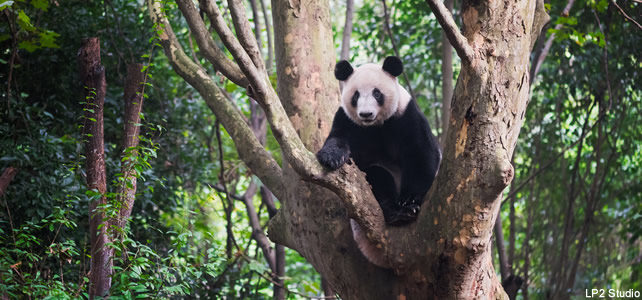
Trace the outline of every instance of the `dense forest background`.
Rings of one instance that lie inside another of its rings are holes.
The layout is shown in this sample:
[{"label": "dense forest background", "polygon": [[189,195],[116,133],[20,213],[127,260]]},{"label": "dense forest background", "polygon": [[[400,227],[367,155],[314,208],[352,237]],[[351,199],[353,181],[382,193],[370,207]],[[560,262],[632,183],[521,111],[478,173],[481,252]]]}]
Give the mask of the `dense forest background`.
[{"label": "dense forest background", "polygon": [[[173,71],[157,40],[158,31],[150,19],[147,4],[141,1],[66,1],[46,0],[14,1],[0,0],[0,173],[0,298],[73,298],[89,296],[90,202],[102,195],[87,187],[84,142],[89,138],[86,131],[88,103],[77,55],[85,37],[98,37],[107,84],[104,107],[104,143],[107,186],[105,203],[98,208],[108,215],[120,211],[123,186],[132,188],[123,166],[130,165],[137,180],[132,218],[112,242],[114,272],[109,293],[112,297],[137,298],[197,297],[218,299],[309,298],[333,294],[313,267],[293,249],[274,246],[264,235],[266,224],[280,204],[240,160],[230,137],[195,90]],[[542,32],[531,58],[531,98],[513,159],[515,175],[502,204],[493,247],[495,268],[503,280],[521,287],[518,298],[549,299],[584,297],[586,289],[642,290],[642,93],[640,89],[642,65],[642,6],[638,1],[552,0],[545,4],[552,19]],[[392,1],[331,1],[331,16],[337,60],[341,55],[356,64],[381,60],[388,55],[399,55],[406,67],[401,80],[410,90],[430,122],[435,135],[442,138],[444,129],[443,95],[459,74],[459,61],[444,60],[443,40],[440,26],[425,1]],[[244,90],[218,74],[202,54],[176,4],[169,2],[164,4],[177,36],[189,54],[214,76],[229,98],[250,122],[265,122]],[[143,104],[139,122],[140,144],[123,148],[128,66],[142,62],[143,88],[138,94]],[[274,84],[271,4],[263,0],[251,0],[245,5]],[[265,147],[280,162],[280,147],[268,128]],[[453,64],[452,78],[442,78],[442,61]],[[281,271],[270,261],[270,254],[283,258]],[[218,3],[226,19],[230,18],[226,2]],[[455,1],[453,14],[458,21],[459,3]]]}]

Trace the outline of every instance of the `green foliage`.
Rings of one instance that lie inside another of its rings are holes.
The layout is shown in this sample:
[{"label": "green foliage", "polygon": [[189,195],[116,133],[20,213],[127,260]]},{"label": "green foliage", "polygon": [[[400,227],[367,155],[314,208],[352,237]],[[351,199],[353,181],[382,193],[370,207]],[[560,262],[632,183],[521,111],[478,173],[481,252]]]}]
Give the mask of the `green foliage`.
[{"label": "green foliage", "polygon": [[13,39],[12,43],[20,49],[24,49],[31,53],[42,48],[60,48],[56,41],[60,35],[53,31],[34,25],[34,23],[29,15],[35,15],[47,12],[49,5],[48,0],[36,0],[30,1],[30,5],[26,4],[25,1],[11,1],[3,0],[0,3],[0,11],[4,11],[8,21],[8,26],[0,27],[0,42]]}]

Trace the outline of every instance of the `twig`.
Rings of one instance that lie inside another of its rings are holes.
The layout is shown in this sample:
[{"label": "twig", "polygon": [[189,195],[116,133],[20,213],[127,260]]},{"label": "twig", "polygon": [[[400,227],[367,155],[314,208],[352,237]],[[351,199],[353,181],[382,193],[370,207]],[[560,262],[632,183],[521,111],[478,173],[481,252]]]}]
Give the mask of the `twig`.
[{"label": "twig", "polygon": [[188,29],[189,33],[188,38],[188,43],[190,48],[193,61],[200,67],[204,69],[205,69],[196,55],[196,50],[193,44],[192,38],[192,34],[191,29]]},{"label": "twig", "polygon": [[220,181],[224,191],[227,204],[223,201],[224,210],[225,210],[227,226],[228,243],[226,247],[228,251],[228,258],[231,253],[231,246],[230,241],[238,250],[238,245],[235,240],[233,233],[231,229],[232,223],[231,216],[233,203],[230,199],[229,193],[226,184],[225,177],[225,173],[222,141],[220,131],[220,124],[217,118],[215,122],[216,131],[216,135],[218,146],[220,170]]},{"label": "twig", "polygon": [[642,29],[642,25],[641,25],[632,18],[626,14],[626,12],[619,6],[615,0],[611,0],[611,1],[625,18],[636,25],[640,29]]},{"label": "twig", "polygon": [[264,232],[261,226],[259,216],[256,211],[252,200],[258,189],[256,183],[253,179],[242,198],[245,205],[250,225],[252,229],[251,237],[256,241],[264,256],[272,272],[276,273],[276,259],[275,254],[270,242]]},{"label": "twig", "polygon": [[601,119],[607,114],[601,114],[592,126],[586,131],[574,142],[566,147],[552,159],[545,164],[528,177],[522,182],[520,183],[518,187],[510,191],[508,195],[502,200],[502,205],[509,199],[515,195],[531,180],[537,176],[544,170],[550,166],[562,156],[563,156],[565,152],[576,145],[580,142],[587,136],[588,132],[591,132],[601,121]]},{"label": "twig", "polygon": [[[122,30],[121,31],[120,21],[117,13],[111,2],[112,1],[105,1],[108,6],[110,6],[113,15],[116,22],[116,28],[123,41],[127,42],[127,40]],[[127,47],[130,57],[132,63],[135,61],[133,53],[131,47]]]},{"label": "twig", "polygon": [[[592,10],[597,22],[598,26],[598,28],[604,37],[605,41],[604,40],[605,44],[603,48],[603,65],[605,73],[606,81],[607,88],[609,96],[609,102],[608,109],[606,110],[610,110],[612,105],[613,97],[609,78],[608,65],[608,51],[607,53],[608,46],[607,33],[602,30],[602,28],[600,20],[595,10]],[[614,0],[613,3],[615,3]],[[608,23],[608,18],[607,21]]]},{"label": "twig", "polygon": [[[226,189],[220,184],[208,184],[208,186],[219,192],[225,193],[227,194],[225,191]],[[231,193],[230,195],[229,193],[228,195],[235,200],[243,201],[243,197],[244,196],[233,193]]]},{"label": "twig", "polygon": [[272,72],[272,68],[274,57],[273,49],[272,26],[269,18],[264,0],[259,0],[261,7],[266,27],[267,40],[268,54],[266,65],[266,70],[270,75]]},{"label": "twig", "polygon": [[430,7],[452,45],[455,49],[462,62],[469,65],[472,64],[474,57],[474,53],[472,48],[457,26],[451,14],[445,6],[440,0],[425,0]]},{"label": "twig", "polygon": [[10,16],[10,11],[5,9],[5,15],[7,19],[11,33],[12,39],[11,45],[12,52],[11,57],[9,61],[9,68],[7,84],[7,110],[10,111],[11,85],[13,72],[15,61],[17,54],[17,34],[15,28],[15,24]]},{"label": "twig", "polygon": [[[287,293],[291,293],[309,299],[336,299],[336,297],[318,296],[311,296],[301,293],[297,291],[291,290],[286,287],[284,283],[279,283],[275,281],[271,278],[262,273],[256,272],[259,276],[269,281],[276,286],[283,288],[286,292]],[[246,255],[247,254],[241,253],[240,252],[240,257],[244,260],[249,263],[251,262],[251,258]]]},{"label": "twig", "polygon": [[[532,86],[535,81],[535,78],[540,68],[547,56],[549,52],[555,38],[555,31],[558,31],[564,26],[560,23],[555,26],[555,30],[549,37],[545,43],[542,49],[536,59],[534,61],[536,62],[531,66],[530,75],[530,85]],[[561,14],[563,16],[568,16],[573,5],[576,0],[568,0],[568,1]]]}]

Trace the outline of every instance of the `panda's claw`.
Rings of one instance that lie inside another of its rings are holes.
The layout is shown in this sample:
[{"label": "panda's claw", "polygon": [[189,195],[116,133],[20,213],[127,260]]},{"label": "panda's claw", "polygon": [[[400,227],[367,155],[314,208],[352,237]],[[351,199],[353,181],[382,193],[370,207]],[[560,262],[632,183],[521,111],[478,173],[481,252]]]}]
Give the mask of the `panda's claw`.
[{"label": "panda's claw", "polygon": [[335,170],[339,168],[345,164],[348,159],[349,155],[346,153],[341,153],[342,151],[338,149],[332,149],[322,148],[317,154],[317,158],[320,164],[326,168],[330,170]]},{"label": "panda's claw", "polygon": [[393,226],[402,226],[411,223],[415,221],[419,213],[420,209],[420,205],[416,204],[411,199],[407,199],[412,201],[407,202],[402,204],[399,209],[393,212],[386,217],[386,224]]}]

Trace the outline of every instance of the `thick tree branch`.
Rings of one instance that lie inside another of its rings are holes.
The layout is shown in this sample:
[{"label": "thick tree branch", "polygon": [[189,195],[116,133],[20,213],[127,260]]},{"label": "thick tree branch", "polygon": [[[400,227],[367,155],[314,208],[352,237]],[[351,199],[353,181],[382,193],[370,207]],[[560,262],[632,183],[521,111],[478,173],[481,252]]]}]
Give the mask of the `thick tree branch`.
[{"label": "thick tree branch", "polygon": [[[383,216],[371,192],[367,193],[371,201],[364,200],[364,191],[371,191],[363,175],[354,165],[344,168],[342,172],[329,173],[321,167],[313,153],[307,150],[289,120],[275,92],[256,68],[245,51],[226,25],[217,7],[210,2],[203,0],[202,4],[217,32],[240,65],[255,90],[258,102],[262,103],[273,133],[290,165],[303,177],[331,189],[346,201],[349,214],[374,235],[375,230],[380,236],[383,226]],[[266,152],[230,103],[225,100],[220,90],[206,73],[187,57],[175,36],[167,19],[161,12],[160,3],[148,0],[151,16],[155,23],[163,24],[159,37],[167,55],[176,72],[197,89],[231,135],[243,160],[273,192],[281,192],[281,170],[271,156]]]},{"label": "thick tree branch", "polygon": [[[249,81],[249,85],[252,87],[251,94],[257,99],[263,99],[269,88],[265,77],[259,72],[252,59],[227,25],[219,9],[213,1],[209,0],[200,0],[200,7],[208,16],[212,25],[226,47],[230,52]],[[176,0],[182,6],[192,2],[188,0]],[[243,87],[248,88],[248,86]]]},{"label": "thick tree branch", "polygon": [[[314,154],[307,150],[289,120],[274,90],[262,80],[258,70],[254,66],[247,54],[226,26],[218,9],[211,2],[207,1],[205,9],[221,38],[235,50],[231,51],[252,84],[262,84],[263,93],[258,94],[262,97],[265,112],[273,133],[290,165],[304,178],[329,188],[340,196],[346,203],[349,215],[358,221],[376,241],[381,241],[384,225],[382,213],[363,175],[354,165],[345,167],[339,172],[328,173],[319,165]],[[272,157],[265,151],[252,132],[233,107],[224,97],[219,89],[207,74],[194,63],[184,52],[175,36],[167,19],[161,12],[159,3],[149,0],[150,12],[154,22],[162,24],[163,29],[159,37],[167,55],[176,72],[198,90],[212,110],[221,121],[234,141],[240,156],[252,171],[274,192],[282,192],[282,172]],[[271,234],[278,242],[286,243],[277,237],[280,233]]]},{"label": "thick tree branch", "polygon": [[426,0],[449,40],[455,49],[463,63],[468,65],[472,64],[474,57],[474,52],[468,41],[460,31],[451,14],[441,0]]},{"label": "thick tree branch", "polygon": [[[256,67],[260,71],[264,71],[265,67],[262,59],[260,50],[251,28],[247,17],[245,13],[245,6],[241,0],[228,0],[228,4],[231,14],[237,37],[237,38],[249,56]],[[255,21],[259,19],[255,17]]]},{"label": "thick tree branch", "polygon": [[198,90],[210,108],[221,122],[234,141],[238,151],[239,155],[252,171],[267,185],[273,190],[279,191],[283,183],[281,168],[270,154],[263,148],[232,103],[227,100],[220,89],[203,69],[199,68],[184,52],[175,35],[167,18],[161,11],[160,3],[149,0],[148,3],[152,20],[159,25],[158,34],[160,41],[169,60],[176,72]]},{"label": "thick tree branch", "polygon": [[242,87],[247,87],[248,81],[240,70],[239,66],[229,59],[227,57],[223,52],[213,41],[201,17],[195,7],[192,1],[177,1],[177,3],[190,28],[203,55],[214,67],[218,71],[233,82]]},{"label": "thick tree branch", "polygon": [[[201,3],[202,8],[208,15],[215,29],[249,80],[252,89],[248,92],[262,105],[272,129],[273,134],[279,143],[288,161],[292,166],[301,176],[309,178],[316,177],[323,172],[323,169],[318,163],[314,154],[307,150],[288,118],[279,98],[269,82],[269,79],[264,69],[257,68],[248,54],[227,26],[220,12],[216,6],[212,1],[202,0]],[[251,37],[251,31],[245,33],[250,35],[246,38],[248,43],[256,43]],[[274,191],[272,187],[269,188]]]},{"label": "thick tree branch", "polygon": [[347,0],[346,3],[345,21],[342,36],[342,40],[340,56],[340,60],[348,60],[349,58],[350,47],[351,35],[353,27],[354,0]]}]

